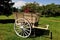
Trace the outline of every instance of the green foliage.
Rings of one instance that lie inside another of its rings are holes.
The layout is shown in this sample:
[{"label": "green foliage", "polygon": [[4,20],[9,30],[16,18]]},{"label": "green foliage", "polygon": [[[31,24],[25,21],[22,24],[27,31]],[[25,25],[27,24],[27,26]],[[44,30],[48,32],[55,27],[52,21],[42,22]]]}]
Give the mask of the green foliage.
[{"label": "green foliage", "polygon": [[12,7],[14,3],[11,2],[11,0],[2,0],[4,1],[0,0],[0,15],[4,15],[9,16],[12,14]]},{"label": "green foliage", "polygon": [[21,11],[23,12],[26,8],[29,8],[30,12],[36,12],[41,13],[42,16],[48,16],[46,17],[52,16],[56,17],[54,16],[60,16],[60,5],[52,3],[51,4],[39,6],[39,4],[35,2],[32,3],[26,3],[26,5],[21,7]]},{"label": "green foliage", "polygon": [[21,7],[22,12],[23,11],[27,8],[29,8],[29,12],[39,12],[39,4],[35,2],[31,3],[26,3],[26,5]]},{"label": "green foliage", "polygon": [[53,3],[51,4],[49,4],[43,7],[44,9],[43,8],[43,12],[42,15],[43,13],[46,17],[46,15],[49,16],[60,16],[60,5],[57,5]]},{"label": "green foliage", "polygon": [[12,12],[18,12],[18,8],[14,7],[12,7]]}]

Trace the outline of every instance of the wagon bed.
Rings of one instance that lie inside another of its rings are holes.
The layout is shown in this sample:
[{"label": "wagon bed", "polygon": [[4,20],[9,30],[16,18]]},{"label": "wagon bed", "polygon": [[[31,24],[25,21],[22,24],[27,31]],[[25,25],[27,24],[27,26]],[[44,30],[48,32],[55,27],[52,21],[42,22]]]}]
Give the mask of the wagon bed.
[{"label": "wagon bed", "polygon": [[21,18],[27,18],[25,19],[29,20],[30,23],[33,23],[38,22],[38,15],[37,14],[29,13],[14,13],[15,20]]}]

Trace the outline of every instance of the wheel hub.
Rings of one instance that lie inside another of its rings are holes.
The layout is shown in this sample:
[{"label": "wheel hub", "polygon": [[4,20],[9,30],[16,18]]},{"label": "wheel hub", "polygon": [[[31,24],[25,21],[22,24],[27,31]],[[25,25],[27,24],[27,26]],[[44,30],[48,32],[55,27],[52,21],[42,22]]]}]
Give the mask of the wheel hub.
[{"label": "wheel hub", "polygon": [[22,26],[19,28],[23,29],[25,27]]}]

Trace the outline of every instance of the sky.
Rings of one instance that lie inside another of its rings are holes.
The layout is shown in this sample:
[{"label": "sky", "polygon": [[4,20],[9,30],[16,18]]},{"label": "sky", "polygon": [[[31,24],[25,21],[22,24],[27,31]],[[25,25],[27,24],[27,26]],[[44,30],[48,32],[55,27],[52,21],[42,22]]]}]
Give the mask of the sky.
[{"label": "sky", "polygon": [[53,3],[58,4],[60,4],[60,0],[12,0],[12,2],[16,3],[12,6],[18,8],[19,8],[24,5],[26,4],[24,3],[34,2],[34,1],[40,4],[40,6],[49,4]]}]

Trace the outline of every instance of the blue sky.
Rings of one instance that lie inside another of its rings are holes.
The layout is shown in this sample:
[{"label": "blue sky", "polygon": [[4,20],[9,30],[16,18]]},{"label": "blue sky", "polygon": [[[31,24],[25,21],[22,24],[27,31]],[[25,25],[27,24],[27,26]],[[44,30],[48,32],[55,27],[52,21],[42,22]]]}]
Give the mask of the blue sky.
[{"label": "blue sky", "polygon": [[[20,4],[20,6],[25,4],[24,3],[30,2],[34,2],[35,1],[40,4],[45,5],[53,3],[58,4],[60,4],[60,0],[13,0],[11,1],[15,2],[16,5],[14,6],[18,6],[18,4]],[[19,3],[18,3],[18,2],[19,2]]]},{"label": "blue sky", "polygon": [[35,1],[39,3],[46,4],[55,3],[56,4],[60,4],[60,0],[11,0],[15,2],[20,1],[30,2],[34,2]]},{"label": "blue sky", "polygon": [[28,2],[31,1],[29,2],[35,1],[39,3],[46,4],[54,3],[59,4],[60,4],[60,0],[24,0],[24,1]]}]

